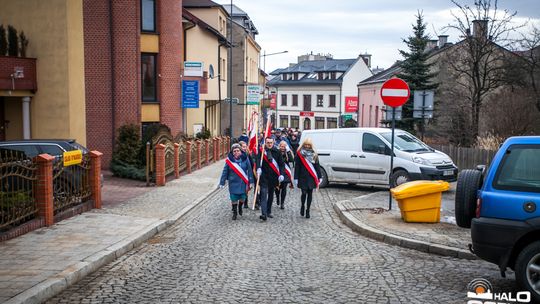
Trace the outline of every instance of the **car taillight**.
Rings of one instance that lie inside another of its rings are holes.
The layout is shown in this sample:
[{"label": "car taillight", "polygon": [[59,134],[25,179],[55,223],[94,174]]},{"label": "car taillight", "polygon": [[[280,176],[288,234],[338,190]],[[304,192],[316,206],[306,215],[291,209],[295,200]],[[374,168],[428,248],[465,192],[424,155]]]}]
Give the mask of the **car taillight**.
[{"label": "car taillight", "polygon": [[479,218],[480,217],[480,213],[482,202],[483,201],[479,198],[477,199],[476,210],[476,218]]}]

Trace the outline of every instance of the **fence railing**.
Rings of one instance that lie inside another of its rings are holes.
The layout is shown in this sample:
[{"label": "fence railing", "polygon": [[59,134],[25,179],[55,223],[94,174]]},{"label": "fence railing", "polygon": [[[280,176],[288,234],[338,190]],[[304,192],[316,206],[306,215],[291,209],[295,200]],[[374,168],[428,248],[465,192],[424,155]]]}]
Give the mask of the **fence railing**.
[{"label": "fence railing", "polygon": [[97,151],[92,151],[82,156],[81,163],[68,166],[64,166],[63,158],[44,154],[39,155],[33,158],[28,158],[18,151],[0,149],[0,242],[44,226],[50,226],[63,219],[83,212],[93,208],[101,208],[101,153]]},{"label": "fence railing", "polygon": [[488,166],[491,162],[493,158],[496,153],[496,151],[478,149],[452,146],[435,145],[431,145],[431,147],[447,154],[453,161],[460,170],[467,169],[474,169],[478,165],[484,165]]},{"label": "fence railing", "polygon": [[39,210],[35,199],[34,190],[34,186],[37,181],[37,164],[17,151],[2,150],[0,154],[0,231],[6,231],[29,220],[36,218]]}]

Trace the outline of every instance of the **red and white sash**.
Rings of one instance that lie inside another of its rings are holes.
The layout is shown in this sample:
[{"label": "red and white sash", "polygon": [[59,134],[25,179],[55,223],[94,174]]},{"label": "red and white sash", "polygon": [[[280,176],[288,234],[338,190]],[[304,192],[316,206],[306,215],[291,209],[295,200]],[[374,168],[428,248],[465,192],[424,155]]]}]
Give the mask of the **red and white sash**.
[{"label": "red and white sash", "polygon": [[276,174],[276,175],[280,176],[281,175],[279,170],[278,165],[274,158],[273,157],[272,162],[270,162],[264,150],[264,148],[261,148],[262,152],[261,152],[263,156],[264,159]]},{"label": "red and white sash", "polygon": [[228,158],[227,157],[225,161],[229,168],[230,168],[243,180],[246,185],[249,185],[249,181],[248,176],[245,171],[241,168],[241,166],[234,162],[233,162]]},{"label": "red and white sash", "polygon": [[306,160],[304,156],[299,152],[301,151],[297,151],[297,154],[302,163],[310,175],[311,175],[315,182],[315,184],[318,188],[319,182],[319,180],[317,176],[317,173],[312,163]]},{"label": "red and white sash", "polygon": [[285,172],[287,176],[288,176],[290,181],[292,182],[293,180],[292,176],[292,172],[290,168],[286,162],[284,165],[285,168]]}]

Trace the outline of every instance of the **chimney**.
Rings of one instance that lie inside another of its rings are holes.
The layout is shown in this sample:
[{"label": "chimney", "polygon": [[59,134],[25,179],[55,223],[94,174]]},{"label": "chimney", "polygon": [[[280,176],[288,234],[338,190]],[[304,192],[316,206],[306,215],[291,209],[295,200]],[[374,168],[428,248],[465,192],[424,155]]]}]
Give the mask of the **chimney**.
[{"label": "chimney", "polygon": [[432,50],[437,47],[437,44],[438,40],[428,40],[427,42],[425,51],[427,52]]},{"label": "chimney", "polygon": [[440,35],[439,34],[438,39],[439,37],[438,44],[439,49],[444,47],[444,46],[447,42],[448,38],[448,35]]},{"label": "chimney", "polygon": [[478,38],[487,38],[488,30],[487,25],[488,27],[488,20],[474,20],[472,21],[473,25],[473,37]]}]

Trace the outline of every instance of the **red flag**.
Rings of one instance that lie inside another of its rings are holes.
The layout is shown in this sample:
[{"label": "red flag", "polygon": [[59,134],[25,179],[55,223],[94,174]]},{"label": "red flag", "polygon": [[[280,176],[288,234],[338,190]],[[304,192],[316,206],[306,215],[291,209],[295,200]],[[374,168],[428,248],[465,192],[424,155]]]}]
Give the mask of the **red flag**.
[{"label": "red flag", "polygon": [[249,126],[249,140],[248,147],[249,151],[250,151],[255,154],[258,154],[257,143],[258,123],[255,121],[258,117],[256,112],[254,112],[250,121]]},{"label": "red flag", "polygon": [[267,125],[265,134],[265,138],[267,138],[271,137],[272,133],[271,135],[272,123],[271,124],[270,119],[267,120]]}]

